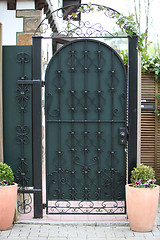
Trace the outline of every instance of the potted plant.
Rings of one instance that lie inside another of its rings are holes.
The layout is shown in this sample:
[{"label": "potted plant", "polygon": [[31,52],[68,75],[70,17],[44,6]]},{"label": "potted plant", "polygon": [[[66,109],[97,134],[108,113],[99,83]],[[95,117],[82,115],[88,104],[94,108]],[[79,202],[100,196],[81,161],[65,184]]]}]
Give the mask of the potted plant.
[{"label": "potted plant", "polygon": [[4,163],[1,163],[0,161],[0,230],[6,230],[10,228],[13,222],[15,210],[16,208],[17,194],[18,184],[14,183],[14,176],[11,167]]},{"label": "potted plant", "polygon": [[142,232],[147,232],[152,231],[154,224],[156,216],[158,206],[159,194],[159,186],[154,184],[156,180],[155,177],[155,171],[150,167],[143,164],[139,164],[131,173],[131,184],[127,184],[126,187],[126,203],[128,219],[130,224],[130,226],[133,231]]}]

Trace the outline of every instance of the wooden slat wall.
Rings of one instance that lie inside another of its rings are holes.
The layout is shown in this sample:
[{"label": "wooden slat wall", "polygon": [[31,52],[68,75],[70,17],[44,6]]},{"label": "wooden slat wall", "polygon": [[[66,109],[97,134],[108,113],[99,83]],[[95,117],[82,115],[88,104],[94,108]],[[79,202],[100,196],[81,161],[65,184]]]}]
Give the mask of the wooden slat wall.
[{"label": "wooden slat wall", "polygon": [[[160,184],[160,117],[157,118],[154,111],[141,110],[141,162],[145,164],[153,167],[156,171],[157,183]],[[146,74],[142,73],[141,84],[141,99],[151,103],[155,103],[155,80],[153,74]],[[157,129],[155,129],[156,125],[156,119],[158,119],[158,124]],[[156,131],[158,132],[157,139],[156,138]],[[157,171],[156,168],[156,160],[157,162]],[[159,89],[160,91],[160,86]]]}]

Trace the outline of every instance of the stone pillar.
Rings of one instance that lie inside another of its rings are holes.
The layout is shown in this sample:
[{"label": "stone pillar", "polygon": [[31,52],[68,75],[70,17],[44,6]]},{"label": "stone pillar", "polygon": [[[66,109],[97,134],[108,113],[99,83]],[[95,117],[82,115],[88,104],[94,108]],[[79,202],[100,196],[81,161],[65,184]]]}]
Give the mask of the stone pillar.
[{"label": "stone pillar", "polygon": [[16,13],[16,17],[19,18],[23,18],[23,32],[17,33],[17,45],[32,45],[32,38],[36,29],[41,21],[42,13],[42,11],[40,10],[17,10]]},{"label": "stone pillar", "polygon": [[3,162],[3,112],[2,97],[2,24],[0,21],[0,162]]}]

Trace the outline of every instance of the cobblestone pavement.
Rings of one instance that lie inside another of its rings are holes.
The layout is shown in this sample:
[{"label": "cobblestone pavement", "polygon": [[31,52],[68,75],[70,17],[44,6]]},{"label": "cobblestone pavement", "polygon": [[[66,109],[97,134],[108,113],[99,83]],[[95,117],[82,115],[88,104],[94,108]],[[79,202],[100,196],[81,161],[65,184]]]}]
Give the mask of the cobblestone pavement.
[{"label": "cobblestone pavement", "polygon": [[18,239],[24,240],[28,239],[29,240],[34,240],[38,239],[43,240],[96,240],[112,240],[116,239],[123,240],[127,239],[128,240],[142,240],[147,239],[160,240],[160,226],[155,226],[152,232],[144,233],[135,232],[131,231],[129,226],[113,226],[97,225],[99,226],[89,225],[90,226],[80,224],[74,225],[68,224],[64,225],[44,224],[15,224],[10,230],[6,231],[0,231],[0,240],[20,240]]},{"label": "cobblestone pavement", "polygon": [[144,233],[135,232],[131,230],[128,223],[116,222],[117,223],[101,222],[95,222],[90,223],[78,222],[67,223],[63,222],[49,222],[51,223],[43,222],[37,222],[37,223],[33,221],[29,222],[22,222],[14,224],[10,230],[4,231],[0,231],[0,240],[59,240],[113,240],[117,239],[122,240],[146,240],[144,239],[153,240],[160,240],[160,202],[159,205],[155,225],[152,232]]}]

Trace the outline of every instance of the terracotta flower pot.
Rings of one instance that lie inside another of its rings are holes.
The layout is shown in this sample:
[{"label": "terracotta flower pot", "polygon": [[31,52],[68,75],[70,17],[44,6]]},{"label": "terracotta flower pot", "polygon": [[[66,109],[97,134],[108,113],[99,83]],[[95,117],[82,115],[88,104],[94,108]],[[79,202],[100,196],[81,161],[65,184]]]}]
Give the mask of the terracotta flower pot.
[{"label": "terracotta flower pot", "polygon": [[152,189],[148,188],[138,188],[134,187],[130,184],[129,184],[127,185],[126,186],[126,203],[128,219],[130,224],[130,226],[133,231],[142,232],[147,232],[152,231],[154,225],[157,212],[159,196],[159,187],[157,184],[156,187]]},{"label": "terracotta flower pot", "polygon": [[6,230],[10,228],[13,222],[15,210],[16,209],[17,193],[18,184],[13,183],[15,184],[14,185],[4,186],[0,186],[0,230]]}]

